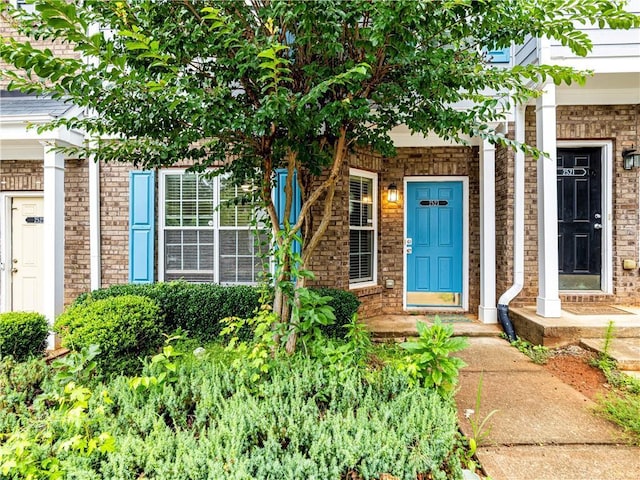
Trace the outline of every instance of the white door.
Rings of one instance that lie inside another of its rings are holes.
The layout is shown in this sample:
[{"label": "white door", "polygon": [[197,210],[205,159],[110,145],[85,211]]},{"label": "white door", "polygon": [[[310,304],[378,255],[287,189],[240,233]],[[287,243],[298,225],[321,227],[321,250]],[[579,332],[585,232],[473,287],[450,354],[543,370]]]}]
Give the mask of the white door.
[{"label": "white door", "polygon": [[11,264],[7,267],[11,268],[11,291],[10,310],[17,311],[42,311],[43,260],[43,197],[14,197],[12,201],[11,256]]}]

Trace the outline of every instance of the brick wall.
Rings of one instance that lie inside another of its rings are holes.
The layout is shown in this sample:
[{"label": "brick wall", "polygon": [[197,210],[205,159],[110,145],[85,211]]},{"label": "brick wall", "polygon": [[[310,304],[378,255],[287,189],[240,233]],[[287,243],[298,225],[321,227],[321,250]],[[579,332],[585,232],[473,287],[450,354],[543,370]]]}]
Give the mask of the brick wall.
[{"label": "brick wall", "polygon": [[65,165],[65,260],[64,286],[65,305],[69,304],[80,294],[90,289],[90,254],[89,231],[89,203],[88,170],[87,162],[83,160],[66,160]]},{"label": "brick wall", "polygon": [[381,271],[379,281],[383,286],[388,278],[396,283],[393,289],[383,289],[383,310],[386,314],[402,311],[404,282],[403,273],[404,223],[403,201],[404,203],[403,179],[407,176],[467,176],[469,180],[469,311],[476,313],[479,302],[479,272],[480,268],[479,233],[479,156],[477,148],[459,147],[434,147],[432,148],[399,148],[395,158],[385,159],[379,180],[382,193],[386,193],[386,187],[393,182],[398,186],[399,200],[396,204],[389,203],[383,194],[381,203],[379,259]]},{"label": "brick wall", "polygon": [[[349,159],[351,167],[378,173],[378,286],[351,289],[363,303],[359,313],[364,316],[371,316],[383,313],[402,313],[404,284],[403,269],[404,225],[403,196],[403,182],[405,176],[469,176],[470,213],[469,282],[469,310],[476,313],[479,301],[479,192],[478,149],[463,147],[440,147],[436,148],[401,148],[395,158],[385,158],[361,152]],[[349,168],[345,165],[341,170],[336,195],[334,212],[331,224],[313,259],[312,269],[318,277],[313,284],[349,289],[349,249],[348,184]],[[395,182],[399,191],[399,202],[390,204],[387,200],[387,185]],[[394,280],[394,288],[385,288],[385,280]]]},{"label": "brick wall", "polygon": [[[592,105],[590,106],[558,106],[557,111],[557,139],[562,140],[611,140],[613,144],[613,206],[612,210],[613,236],[613,295],[595,294],[561,294],[560,299],[565,302],[591,302],[627,304],[640,304],[640,277],[638,269],[630,270],[622,270],[622,260],[628,258],[638,261],[638,245],[640,245],[640,223],[639,188],[640,176],[638,170],[625,171],[622,167],[621,157],[623,148],[633,145],[637,146],[640,139],[640,105]],[[525,286],[522,292],[514,301],[514,305],[534,304],[538,291],[537,266],[537,219],[536,164],[532,158],[527,159],[525,220],[526,224],[525,245]],[[526,113],[526,141],[535,146],[536,136],[535,110],[530,107]]]},{"label": "brick wall", "polygon": [[[509,148],[497,146],[496,151],[496,172],[495,176],[496,210],[496,267],[496,288],[497,300],[513,283],[513,256],[514,240],[513,236],[514,224],[513,218],[514,212],[514,184],[513,180],[514,170],[514,151]],[[508,136],[513,139],[513,131],[509,131]]]},{"label": "brick wall", "polygon": [[104,287],[115,284],[128,282],[128,265],[129,257],[128,253],[129,195],[129,171],[133,168],[129,165],[116,163],[103,164],[100,167],[100,185],[101,195],[100,204],[101,226],[101,282]]}]

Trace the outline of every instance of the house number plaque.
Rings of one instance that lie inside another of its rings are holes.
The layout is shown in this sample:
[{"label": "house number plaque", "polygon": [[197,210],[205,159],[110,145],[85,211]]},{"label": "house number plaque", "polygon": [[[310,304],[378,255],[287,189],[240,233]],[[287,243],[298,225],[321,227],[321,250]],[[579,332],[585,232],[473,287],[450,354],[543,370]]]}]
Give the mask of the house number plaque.
[{"label": "house number plaque", "polygon": [[43,224],[44,222],[44,217],[40,216],[38,217],[26,217],[25,219],[26,223],[33,224]]},{"label": "house number plaque", "polygon": [[588,168],[557,168],[557,176],[564,177],[582,177],[586,176],[588,172]]},{"label": "house number plaque", "polygon": [[427,207],[436,206],[447,206],[449,201],[445,200],[423,200],[419,202],[421,206],[429,206]]}]

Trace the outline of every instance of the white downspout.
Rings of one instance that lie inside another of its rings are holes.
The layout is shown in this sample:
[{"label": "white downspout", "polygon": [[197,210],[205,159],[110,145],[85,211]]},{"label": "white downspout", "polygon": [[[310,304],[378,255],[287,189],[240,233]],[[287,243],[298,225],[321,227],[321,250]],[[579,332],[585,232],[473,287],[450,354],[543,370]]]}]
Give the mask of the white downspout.
[{"label": "white downspout", "polygon": [[90,248],[90,287],[92,291],[101,288],[101,254],[100,231],[100,167],[99,163],[95,161],[93,157],[88,158],[89,178],[89,226]]},{"label": "white downspout", "polygon": [[[514,237],[513,266],[513,283],[511,287],[500,296],[498,304],[507,306],[521,291],[524,283],[524,238],[525,224],[524,220],[525,190],[525,153],[517,149],[515,153],[514,164],[514,228],[513,233]],[[521,105],[516,108],[515,127],[515,140],[520,143],[524,143],[525,139],[525,106]]]}]

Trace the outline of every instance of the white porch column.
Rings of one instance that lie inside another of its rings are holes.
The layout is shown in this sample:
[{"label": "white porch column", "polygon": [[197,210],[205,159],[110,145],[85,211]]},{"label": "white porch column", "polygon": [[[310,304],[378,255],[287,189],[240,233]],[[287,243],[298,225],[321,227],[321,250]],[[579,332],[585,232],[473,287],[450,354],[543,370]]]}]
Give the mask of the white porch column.
[{"label": "white porch column", "polygon": [[480,321],[484,323],[497,323],[496,295],[496,252],[495,219],[495,146],[486,140],[483,140],[480,150],[480,258],[480,302],[478,314]]},{"label": "white porch column", "polygon": [[92,157],[88,159],[89,177],[89,226],[90,248],[90,287],[92,291],[101,288],[101,259],[100,226],[100,165]]},{"label": "white porch column", "polygon": [[[62,154],[50,150],[56,146],[55,142],[43,142],[44,149],[44,256],[43,275],[44,279],[43,294],[43,312],[52,326],[56,316],[62,312],[64,300],[64,158]],[[54,348],[54,336],[50,335],[48,339],[48,348]]]},{"label": "white porch column", "polygon": [[536,109],[537,148],[547,155],[537,160],[538,227],[538,249],[539,293],[537,299],[537,314],[546,317],[560,317],[561,311],[561,305],[558,293],[558,244],[557,221],[557,163],[556,140],[556,105],[555,84],[548,83],[543,86],[544,92],[537,100]]}]

